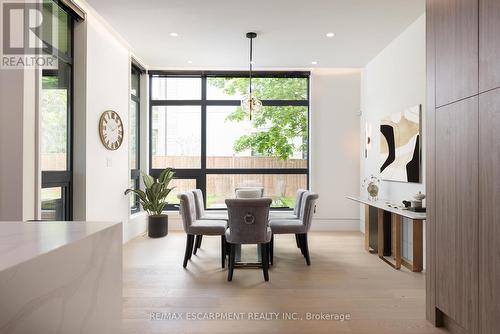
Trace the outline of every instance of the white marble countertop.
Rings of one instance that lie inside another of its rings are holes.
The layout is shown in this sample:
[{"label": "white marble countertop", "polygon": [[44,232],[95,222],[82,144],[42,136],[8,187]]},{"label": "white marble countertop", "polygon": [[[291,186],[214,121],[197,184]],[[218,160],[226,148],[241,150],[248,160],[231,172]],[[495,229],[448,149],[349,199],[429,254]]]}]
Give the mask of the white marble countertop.
[{"label": "white marble countertop", "polygon": [[66,245],[85,238],[120,223],[114,222],[0,222],[0,272],[11,267]]},{"label": "white marble countertop", "polygon": [[382,200],[373,201],[373,200],[364,199],[354,196],[346,196],[347,199],[355,201],[360,203],[365,204],[382,209],[389,212],[398,214],[404,217],[415,220],[426,220],[426,213],[414,212],[414,211],[398,209],[398,208],[389,207],[387,203],[393,203],[393,202]]}]

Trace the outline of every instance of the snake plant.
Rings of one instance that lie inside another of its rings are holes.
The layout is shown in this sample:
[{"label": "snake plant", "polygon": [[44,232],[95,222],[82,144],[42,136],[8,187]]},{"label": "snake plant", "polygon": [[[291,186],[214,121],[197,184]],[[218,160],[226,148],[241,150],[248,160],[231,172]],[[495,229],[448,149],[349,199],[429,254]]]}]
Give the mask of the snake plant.
[{"label": "snake plant", "polygon": [[143,181],[145,186],[145,191],[138,189],[127,189],[125,192],[125,196],[131,192],[137,195],[144,210],[146,210],[149,216],[158,216],[162,215],[162,212],[167,203],[166,199],[169,194],[174,188],[168,188],[169,184],[174,177],[174,173],[171,168],[164,169],[158,178],[155,178],[141,171]]}]

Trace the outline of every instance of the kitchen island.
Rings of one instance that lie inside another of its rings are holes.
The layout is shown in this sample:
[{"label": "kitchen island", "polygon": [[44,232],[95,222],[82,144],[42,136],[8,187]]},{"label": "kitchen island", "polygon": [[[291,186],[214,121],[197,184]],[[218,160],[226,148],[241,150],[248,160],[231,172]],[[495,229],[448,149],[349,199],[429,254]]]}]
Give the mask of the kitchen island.
[{"label": "kitchen island", "polygon": [[0,222],[0,333],[119,333],[121,329],[122,295],[122,223],[97,222]]}]

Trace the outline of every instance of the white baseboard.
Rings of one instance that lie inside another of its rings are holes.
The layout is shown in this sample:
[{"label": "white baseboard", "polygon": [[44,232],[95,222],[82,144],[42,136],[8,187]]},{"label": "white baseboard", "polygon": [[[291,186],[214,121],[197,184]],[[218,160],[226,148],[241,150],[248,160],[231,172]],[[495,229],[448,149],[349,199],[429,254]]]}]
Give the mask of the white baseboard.
[{"label": "white baseboard", "polygon": [[334,218],[332,219],[314,218],[311,227],[311,231],[359,231],[359,219],[336,219]]},{"label": "white baseboard", "polygon": [[145,212],[138,212],[140,213],[133,214],[130,218],[128,223],[123,225],[123,242],[124,244],[140,235],[144,234],[147,230],[147,225],[148,217]]}]

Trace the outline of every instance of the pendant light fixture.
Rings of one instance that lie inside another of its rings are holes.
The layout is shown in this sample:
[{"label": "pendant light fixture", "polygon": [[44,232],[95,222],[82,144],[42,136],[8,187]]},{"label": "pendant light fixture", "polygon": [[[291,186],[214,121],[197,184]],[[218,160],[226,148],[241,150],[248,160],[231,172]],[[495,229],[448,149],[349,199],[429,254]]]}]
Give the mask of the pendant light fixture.
[{"label": "pendant light fixture", "polygon": [[250,41],[250,46],[249,69],[249,92],[242,98],[241,102],[241,106],[244,111],[248,112],[250,121],[252,119],[252,114],[257,112],[262,108],[262,103],[255,95],[252,89],[252,82],[253,60],[253,39],[257,37],[257,34],[254,32],[250,32],[245,35]]}]

